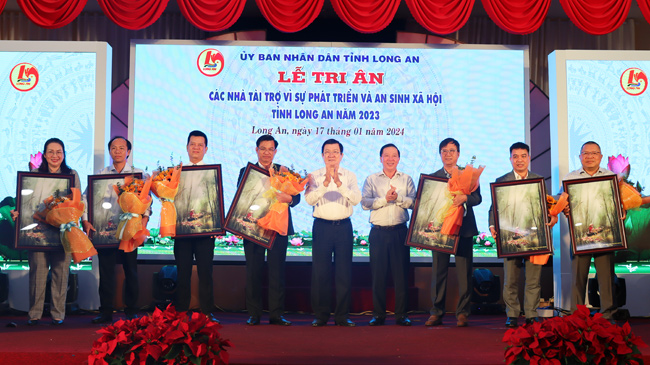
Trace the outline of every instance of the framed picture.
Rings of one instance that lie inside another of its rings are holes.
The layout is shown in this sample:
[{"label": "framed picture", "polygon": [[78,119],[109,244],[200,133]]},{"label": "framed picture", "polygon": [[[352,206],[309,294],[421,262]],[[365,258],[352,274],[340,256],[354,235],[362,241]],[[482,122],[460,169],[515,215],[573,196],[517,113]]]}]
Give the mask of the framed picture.
[{"label": "framed picture", "polygon": [[407,239],[407,245],[446,253],[455,254],[457,248],[459,235],[444,235],[440,233],[443,221],[445,211],[451,198],[446,195],[448,191],[446,178],[440,178],[429,175],[421,174],[419,182],[416,200],[409,228]]},{"label": "framed picture", "polygon": [[582,179],[567,180],[563,181],[564,191],[569,194],[569,226],[573,253],[577,255],[628,249],[622,217],[623,216],[618,187],[617,175],[609,175]]},{"label": "framed picture", "polygon": [[87,199],[88,203],[88,215],[89,221],[97,231],[91,233],[90,237],[93,244],[96,248],[107,248],[118,247],[120,241],[116,236],[117,229],[122,211],[117,201],[117,195],[114,190],[113,185],[124,184],[124,178],[128,176],[133,176],[137,179],[142,179],[142,173],[138,172],[139,173],[90,175],[88,177]]},{"label": "framed picture", "polygon": [[178,188],[178,192],[174,200],[177,212],[176,231],[176,238],[195,236],[222,235],[225,233],[224,226],[224,203],[222,183],[221,165],[183,166]]},{"label": "framed picture", "polygon": [[548,220],[545,183],[543,178],[517,180],[493,183],[490,184],[491,188],[495,228],[498,234],[496,240],[498,258],[544,254],[549,254],[553,252],[552,242],[549,228],[546,224]]},{"label": "framed picture", "polygon": [[43,212],[46,208],[44,201],[49,197],[66,196],[72,193],[70,189],[74,180],[74,175],[55,174],[31,172],[18,172],[17,183],[17,197],[16,206],[19,213],[15,226],[15,248],[42,251],[62,249],[59,227],[55,227],[36,218],[38,212]]},{"label": "framed picture", "polygon": [[262,246],[271,249],[276,233],[276,231],[264,229],[257,225],[257,220],[265,216],[268,212],[271,205],[271,199],[265,197],[265,193],[271,188],[269,180],[269,172],[253,164],[249,163],[247,166],[227,216],[225,224],[225,229],[233,234],[241,236]]}]

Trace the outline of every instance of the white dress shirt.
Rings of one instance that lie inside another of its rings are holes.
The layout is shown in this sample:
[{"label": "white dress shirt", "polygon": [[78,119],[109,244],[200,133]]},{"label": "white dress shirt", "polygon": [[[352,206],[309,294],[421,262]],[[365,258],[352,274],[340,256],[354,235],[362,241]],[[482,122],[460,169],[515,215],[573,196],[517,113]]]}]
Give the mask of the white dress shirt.
[{"label": "white dress shirt", "polygon": [[[412,178],[407,174],[397,171],[391,179],[383,171],[367,176],[362,191],[362,198],[361,202],[363,210],[371,210],[369,222],[373,225],[382,226],[392,226],[402,224],[409,220],[409,216],[408,209],[412,209],[414,201],[416,197],[416,190]],[[395,190],[398,196],[396,200],[389,202],[386,199],[386,195],[391,186],[395,187]]]},{"label": "white dress shirt", "polygon": [[566,175],[564,179],[562,180],[580,179],[594,177],[599,176],[603,176],[614,175],[614,173],[604,168],[599,168],[594,175],[591,175],[584,170],[582,167],[578,169],[573,171]]},{"label": "white dress shirt", "polygon": [[314,206],[313,213],[313,217],[329,220],[340,220],[348,218],[352,215],[354,206],[358,204],[361,200],[361,192],[357,184],[357,179],[354,173],[346,169],[339,167],[338,172],[339,178],[342,184],[339,188],[332,180],[326,188],[323,183],[326,172],[326,168],[324,167],[312,173],[315,183],[308,186],[305,195],[305,199],[308,204]]}]

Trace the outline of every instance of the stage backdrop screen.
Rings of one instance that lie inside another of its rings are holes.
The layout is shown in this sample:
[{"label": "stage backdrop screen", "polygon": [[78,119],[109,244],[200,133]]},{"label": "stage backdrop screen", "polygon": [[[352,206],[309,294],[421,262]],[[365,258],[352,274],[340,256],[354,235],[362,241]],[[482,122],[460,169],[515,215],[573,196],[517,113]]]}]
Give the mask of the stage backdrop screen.
[{"label": "stage backdrop screen", "polygon": [[[250,162],[256,163],[255,142],[260,135],[271,134],[280,142],[274,161],[300,171],[311,172],[322,167],[321,146],[326,139],[334,138],[343,144],[344,152],[341,166],[356,173],[360,190],[367,176],[382,169],[378,150],[388,142],[397,145],[401,152],[399,170],[411,175],[417,187],[420,173],[428,174],[442,168],[437,146],[445,137],[453,137],[461,143],[460,166],[470,162],[487,166],[481,178],[482,203],[475,208],[479,231],[489,233],[487,213],[491,203],[489,185],[497,177],[512,170],[509,160],[509,146],[514,142],[527,140],[529,120],[528,105],[528,50],[522,47],[439,45],[434,46],[389,44],[366,45],[334,43],[293,44],[262,42],[218,42],[138,41],[132,44],[129,129],[134,145],[132,156],[135,166],[150,169],[188,161],[186,146],[188,133],[195,129],[204,131],[210,140],[204,163],[222,163],[226,210],[232,202],[240,169]],[[304,200],[291,211],[297,233],[288,256],[308,257],[312,222],[312,209]],[[366,257],[369,213],[357,206],[352,217],[355,232],[355,257]],[[233,239],[218,239],[217,244],[225,248],[224,255],[242,255],[243,251]],[[476,256],[496,257],[496,251],[477,247]],[[431,256],[429,252],[413,250],[412,258]],[[154,212],[160,211],[155,203]]]},{"label": "stage backdrop screen", "polygon": [[[110,85],[112,52],[110,46],[104,42],[0,41],[0,144],[3,154],[0,175],[0,199],[16,196],[17,171],[29,171],[30,156],[42,150],[45,141],[53,137],[61,138],[66,148],[66,162],[79,173],[83,191],[86,186],[86,177],[104,165],[104,152],[110,125],[107,121],[110,117]],[[2,235],[0,243],[13,248],[12,236]],[[21,257],[10,251],[5,257]]]}]

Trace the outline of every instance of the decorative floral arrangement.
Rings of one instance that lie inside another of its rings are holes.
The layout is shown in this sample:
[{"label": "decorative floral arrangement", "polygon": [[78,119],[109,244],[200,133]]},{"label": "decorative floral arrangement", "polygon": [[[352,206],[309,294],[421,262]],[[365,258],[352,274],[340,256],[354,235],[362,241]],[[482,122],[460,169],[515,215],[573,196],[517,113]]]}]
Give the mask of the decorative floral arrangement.
[{"label": "decorative floral arrangement", "polygon": [[639,182],[634,183],[633,181],[629,180],[629,176],[631,168],[629,162],[629,158],[621,156],[620,154],[616,157],[612,156],[608,157],[608,169],[616,174],[619,179],[619,190],[622,204],[625,210],[633,209],[650,203],[650,197],[644,197],[640,195],[643,189]]},{"label": "decorative floral arrangement", "polygon": [[270,179],[271,188],[263,195],[273,200],[267,214],[258,220],[256,224],[265,229],[269,229],[277,232],[281,235],[287,235],[288,230],[289,210],[288,212],[289,204],[277,201],[276,196],[277,192],[283,192],[292,196],[296,195],[303,191],[307,183],[307,179],[294,171],[282,166],[279,172],[274,172],[274,170],[270,169],[271,176]]},{"label": "decorative floral arrangement", "polygon": [[118,196],[118,203],[122,211],[115,235],[120,241],[119,249],[125,252],[132,252],[138,247],[142,245],[150,233],[146,228],[142,226],[142,216],[150,207],[152,199],[149,193],[152,183],[152,178],[145,180],[137,179],[132,175],[124,177],[124,184],[117,183],[114,187],[115,192]]},{"label": "decorative floral arrangement", "polygon": [[488,248],[490,248],[495,247],[495,243],[496,243],[493,237],[489,234],[485,232],[483,232],[478,235],[474,237],[476,247],[477,246]]},{"label": "decorative floral arrangement", "polygon": [[449,199],[446,206],[441,209],[442,220],[443,222],[440,232],[444,235],[456,235],[460,230],[464,213],[464,206],[453,206],[452,201],[454,197],[461,194],[468,195],[475,191],[479,186],[479,178],[486,166],[481,166],[474,168],[473,164],[476,158],[474,155],[469,164],[466,165],[465,168],[455,167],[450,171],[451,175],[448,181],[448,191],[444,192]]},{"label": "decorative floral arrangement", "polygon": [[102,336],[95,341],[88,359],[89,365],[100,364],[212,364],[227,364],[230,359],[226,348],[231,346],[230,340],[221,339],[218,330],[222,326],[215,322],[210,321],[208,317],[201,313],[194,313],[190,315],[185,312],[177,312],[174,307],[169,305],[164,312],[157,308],[152,315],[126,321],[120,320],[109,326],[103,328],[96,332]]},{"label": "decorative floral arrangement", "polygon": [[39,168],[42,163],[43,158],[43,154],[40,151],[33,155],[30,154],[30,159],[29,166],[31,170],[35,170],[35,169]]},{"label": "decorative floral arrangement", "polygon": [[[175,237],[176,229],[177,212],[174,203],[174,199],[177,193],[182,169],[182,162],[177,166],[165,169],[159,167],[158,173],[153,175],[153,181],[151,187],[151,191],[160,199],[162,207],[161,208],[159,235],[163,237]],[[170,160],[173,166],[173,154]]]},{"label": "decorative floral arrangement", "polygon": [[225,234],[227,235],[217,237],[216,242],[218,245],[226,247],[227,249],[231,247],[243,246],[243,238],[239,236],[234,235],[230,233]]},{"label": "decorative floral arrangement", "polygon": [[616,364],[643,363],[642,356],[639,347],[647,346],[640,337],[633,335],[629,323],[625,323],[622,327],[612,324],[598,313],[592,317],[586,306],[582,305],[573,314],[562,317],[553,317],[542,322],[536,322],[513,329],[508,329],[503,338],[503,342],[507,344],[505,355],[506,364]]},{"label": "decorative floral arrangement", "polygon": [[45,208],[41,211],[35,213],[32,217],[60,229],[61,242],[65,252],[71,254],[74,263],[78,263],[82,260],[97,254],[97,252],[85,233],[79,229],[79,220],[83,213],[86,205],[81,201],[81,194],[79,188],[71,188],[72,193],[71,197],[61,195],[58,190],[54,194],[43,201]]}]

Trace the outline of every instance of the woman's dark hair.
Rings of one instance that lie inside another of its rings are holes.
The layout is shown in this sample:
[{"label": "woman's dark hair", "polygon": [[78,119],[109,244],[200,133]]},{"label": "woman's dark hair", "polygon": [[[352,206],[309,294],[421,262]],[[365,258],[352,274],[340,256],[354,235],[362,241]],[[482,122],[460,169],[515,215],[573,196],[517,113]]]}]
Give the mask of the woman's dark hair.
[{"label": "woman's dark hair", "polygon": [[52,143],[57,143],[61,145],[63,152],[63,159],[60,167],[61,173],[66,174],[72,174],[72,169],[67,165],[65,147],[64,142],[57,138],[50,138],[45,142],[43,150],[43,161],[37,170],[40,172],[49,172],[48,164],[45,158],[45,153],[46,155],[48,145]]}]

